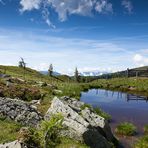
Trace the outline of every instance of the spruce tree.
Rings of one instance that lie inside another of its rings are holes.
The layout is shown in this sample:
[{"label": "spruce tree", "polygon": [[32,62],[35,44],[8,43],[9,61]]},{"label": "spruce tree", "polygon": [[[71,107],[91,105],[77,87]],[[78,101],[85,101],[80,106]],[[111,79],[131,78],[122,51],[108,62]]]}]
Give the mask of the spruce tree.
[{"label": "spruce tree", "polygon": [[75,81],[78,82],[79,82],[79,73],[77,68],[76,66],[74,77],[75,77]]},{"label": "spruce tree", "polygon": [[50,64],[48,71],[49,76],[52,76],[53,72],[53,66],[54,65]]}]

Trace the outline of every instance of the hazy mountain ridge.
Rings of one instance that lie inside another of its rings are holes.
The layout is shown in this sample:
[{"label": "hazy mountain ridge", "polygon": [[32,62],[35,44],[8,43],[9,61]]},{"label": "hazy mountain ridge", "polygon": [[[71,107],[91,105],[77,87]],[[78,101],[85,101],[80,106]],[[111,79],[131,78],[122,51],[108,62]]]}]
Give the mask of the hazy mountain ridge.
[{"label": "hazy mountain ridge", "polygon": [[[84,72],[79,72],[79,75],[82,76],[99,76],[103,74],[107,74],[109,72],[95,71],[86,71]],[[63,75],[64,74],[54,71],[53,74],[55,76]],[[40,71],[40,73],[45,74],[43,75],[48,75],[48,71]],[[69,76],[73,76],[75,74],[71,73],[66,74]]]},{"label": "hazy mountain ridge", "polygon": [[[39,71],[41,74],[48,75],[48,71]],[[59,73],[54,71],[53,74],[54,76],[63,75]]]},{"label": "hazy mountain ridge", "polygon": [[99,76],[103,74],[107,74],[108,72],[94,71],[89,71],[87,72],[81,72],[80,75],[83,76]]}]

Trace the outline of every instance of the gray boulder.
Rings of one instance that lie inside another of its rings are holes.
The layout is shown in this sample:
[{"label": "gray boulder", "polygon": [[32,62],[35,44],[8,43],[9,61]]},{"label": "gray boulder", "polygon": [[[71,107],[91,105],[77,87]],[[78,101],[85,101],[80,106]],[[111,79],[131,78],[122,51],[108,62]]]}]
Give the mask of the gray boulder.
[{"label": "gray boulder", "polygon": [[42,117],[40,113],[32,106],[23,101],[15,99],[5,98],[1,98],[0,96],[0,116],[13,120],[20,123],[24,125],[35,126],[37,126],[42,119]]},{"label": "gray boulder", "polygon": [[17,141],[15,141],[8,143],[4,144],[0,144],[0,148],[26,148],[24,147],[23,147],[21,143],[20,142],[16,140]]},{"label": "gray boulder", "polygon": [[109,126],[107,121],[104,118],[97,115],[93,112],[91,111],[87,108],[81,111],[81,105],[85,104],[84,103],[76,100],[77,99],[69,99],[65,97],[61,99],[59,99],[56,97],[55,97],[52,102],[51,106],[48,110],[45,116],[45,120],[50,120],[50,117],[55,114],[59,113],[63,113],[62,114],[64,117],[63,125],[68,128],[67,129],[67,130],[62,131],[62,133],[60,133],[64,136],[67,136],[76,140],[78,140],[85,143],[92,148],[109,148],[111,147],[108,141],[112,141],[114,138],[111,132],[110,128],[108,129],[105,128]]},{"label": "gray boulder", "polygon": [[116,140],[115,139],[113,135],[110,127],[108,123],[108,121],[107,121],[102,117],[94,113],[91,109],[87,108],[85,108],[85,109],[81,111],[81,114],[85,120],[89,122],[90,125],[97,128],[99,132],[100,131],[107,139],[107,140],[112,141]]}]

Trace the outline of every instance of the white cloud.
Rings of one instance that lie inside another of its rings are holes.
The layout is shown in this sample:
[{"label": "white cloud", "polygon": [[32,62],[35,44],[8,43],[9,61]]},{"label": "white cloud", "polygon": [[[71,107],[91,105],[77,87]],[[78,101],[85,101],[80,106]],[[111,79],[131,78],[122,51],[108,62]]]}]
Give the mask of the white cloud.
[{"label": "white cloud", "polygon": [[134,55],[134,61],[137,62],[141,62],[143,58],[142,56],[143,55],[138,54]]},{"label": "white cloud", "polygon": [[62,22],[67,20],[70,15],[76,15],[87,16],[91,16],[93,15],[92,11],[95,11],[99,13],[106,13],[113,12],[112,4],[107,1],[109,0],[66,0],[68,1],[62,0],[21,0],[20,3],[21,7],[20,11],[22,12],[26,11],[30,11],[34,9],[40,9],[40,10],[42,13],[43,18],[48,25],[54,27],[51,21],[50,16],[50,9],[52,8],[58,15],[59,20]]},{"label": "white cloud", "polygon": [[106,13],[110,12],[113,13],[113,8],[111,3],[109,3],[105,0],[100,0],[102,1],[99,1],[96,3],[95,10],[100,13]]},{"label": "white cloud", "polygon": [[137,53],[139,54],[135,54],[133,58],[134,61],[137,66],[141,66],[148,65],[148,57],[142,56],[144,55]]},{"label": "white cloud", "polygon": [[42,12],[42,16],[46,23],[49,27],[55,28],[55,27],[49,18],[50,12],[49,13],[48,8],[46,3],[45,1],[43,7]]},{"label": "white cloud", "polygon": [[20,5],[23,7],[19,10],[22,12],[26,11],[30,11],[34,9],[39,9],[40,7],[41,1],[43,0],[21,0],[20,3]]},{"label": "white cloud", "polygon": [[0,64],[9,63],[14,64],[12,65],[17,65],[20,57],[24,58],[28,66],[40,70],[46,70],[49,64],[53,63],[55,70],[64,73],[68,73],[68,69],[75,69],[76,66],[82,70],[96,70],[98,69],[112,71],[110,70],[127,69],[132,61],[133,52],[131,56],[128,50],[124,49],[119,45],[108,41],[93,40],[83,39],[74,39],[59,37],[53,37],[49,35],[41,35],[31,32],[27,32],[26,30],[22,32],[8,30],[8,31],[0,31]]},{"label": "white cloud", "polygon": [[133,11],[133,5],[131,1],[127,0],[123,0],[122,3],[122,5],[126,10],[130,15]]},{"label": "white cloud", "polygon": [[60,21],[64,21],[67,20],[68,15],[76,14],[84,16],[90,16],[92,14],[92,10],[95,3],[93,0],[67,0],[69,1],[61,0],[48,0],[52,8],[53,7],[57,13],[59,17]]},{"label": "white cloud", "polygon": [[106,0],[98,0],[100,1],[96,0],[71,0],[67,1],[63,0],[48,0],[50,4],[55,10],[58,14],[60,20],[63,21],[67,20],[67,17],[70,15],[75,14],[85,16],[90,16],[92,15],[92,11],[95,10],[100,13],[114,12],[113,11],[112,4],[110,3]]}]

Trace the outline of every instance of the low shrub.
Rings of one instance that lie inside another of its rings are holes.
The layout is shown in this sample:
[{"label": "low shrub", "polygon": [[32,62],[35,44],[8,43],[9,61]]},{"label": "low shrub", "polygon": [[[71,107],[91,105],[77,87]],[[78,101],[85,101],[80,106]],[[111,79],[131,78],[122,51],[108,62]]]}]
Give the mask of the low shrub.
[{"label": "low shrub", "polygon": [[144,134],[148,135],[148,125],[145,125],[144,128]]},{"label": "low shrub", "polygon": [[0,96],[3,97],[18,98],[25,101],[37,100],[41,98],[41,93],[39,89],[34,87],[28,86],[15,85],[8,87],[4,86],[2,87],[1,85],[0,90],[1,90],[0,92]]},{"label": "low shrub", "polygon": [[63,128],[63,124],[62,126],[63,120],[64,119],[63,116],[61,114],[57,114],[52,116],[51,117],[49,121],[42,121],[40,130],[38,132],[40,136],[41,140],[42,138],[41,143],[41,145],[44,147],[49,148],[53,148],[58,144],[60,143],[60,132]]},{"label": "low shrub", "polygon": [[42,121],[39,128],[35,130],[36,129],[30,128],[25,128],[19,132],[18,139],[19,140],[23,141],[26,146],[31,147],[48,148],[55,148],[61,141],[60,132],[63,128],[62,121],[63,123],[63,116],[60,114],[56,114],[52,116],[51,117],[49,121]]},{"label": "low shrub", "polygon": [[31,128],[23,127],[23,129],[22,127],[18,133],[17,138],[17,139],[23,143],[26,144],[24,145],[31,148],[36,147],[40,147],[40,141],[39,137],[38,139],[39,135],[35,128]]},{"label": "low shrub", "polygon": [[134,146],[134,148],[148,148],[148,135],[147,135],[145,136],[144,136],[138,140]]},{"label": "low shrub", "polygon": [[131,136],[135,135],[136,131],[136,127],[131,123],[125,122],[120,124],[116,127],[115,132],[115,133],[120,135]]}]

